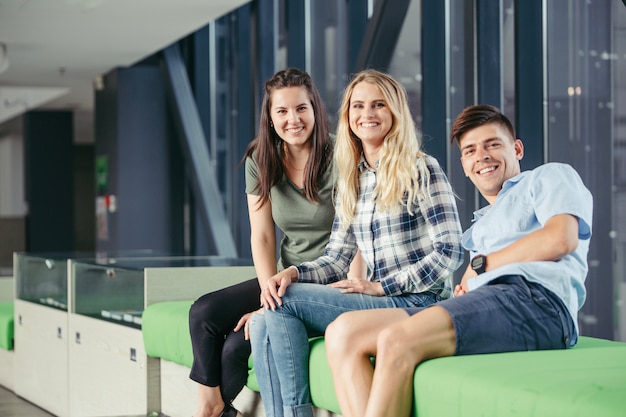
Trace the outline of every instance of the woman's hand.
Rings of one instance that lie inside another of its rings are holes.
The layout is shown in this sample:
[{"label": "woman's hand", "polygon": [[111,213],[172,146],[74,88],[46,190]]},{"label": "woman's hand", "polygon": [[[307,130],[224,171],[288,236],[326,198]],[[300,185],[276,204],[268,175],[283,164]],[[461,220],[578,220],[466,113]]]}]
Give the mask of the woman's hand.
[{"label": "woman's hand", "polygon": [[261,292],[260,300],[263,307],[274,310],[276,309],[276,305],[280,306],[282,305],[282,301],[281,297],[285,294],[287,287],[293,282],[297,280],[297,269],[290,267],[267,279],[264,287]]},{"label": "woman's hand", "polygon": [[250,323],[250,319],[253,314],[258,313],[263,314],[263,310],[261,307],[259,310],[252,312],[244,314],[240,319],[236,325],[234,329],[235,332],[237,332],[243,328],[244,330],[244,336],[245,340],[250,340],[249,329]]},{"label": "woman's hand", "polygon": [[381,283],[362,279],[345,279],[327,285],[336,288],[341,289],[341,293],[359,293],[376,296],[384,296],[385,294]]}]

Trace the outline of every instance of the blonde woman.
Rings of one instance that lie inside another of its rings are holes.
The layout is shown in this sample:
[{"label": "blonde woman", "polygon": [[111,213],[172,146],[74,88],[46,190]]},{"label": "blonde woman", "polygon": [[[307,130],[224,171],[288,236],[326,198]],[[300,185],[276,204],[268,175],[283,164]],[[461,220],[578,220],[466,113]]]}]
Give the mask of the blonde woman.
[{"label": "blonde woman", "polygon": [[[454,196],[446,176],[435,159],[422,151],[410,112],[405,90],[396,80],[384,73],[368,70],[357,74],[346,89],[340,110],[335,152],[335,165],[338,171],[335,217],[332,233],[323,255],[315,260],[290,267],[269,278],[262,289],[261,300],[265,314],[254,314],[251,320],[250,334],[256,373],[267,416],[313,416],[308,383],[308,337],[323,334],[329,324],[343,312],[386,307],[406,307],[427,306],[451,296],[451,275],[462,263],[461,231]],[[358,249],[367,265],[368,275],[362,279],[342,279]]]}]

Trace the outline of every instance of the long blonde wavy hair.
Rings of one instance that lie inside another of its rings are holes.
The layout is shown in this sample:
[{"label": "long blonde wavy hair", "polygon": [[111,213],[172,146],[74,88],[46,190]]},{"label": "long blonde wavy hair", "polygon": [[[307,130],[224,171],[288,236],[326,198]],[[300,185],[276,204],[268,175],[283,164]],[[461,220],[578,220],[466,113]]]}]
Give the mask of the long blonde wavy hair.
[{"label": "long blonde wavy hair", "polygon": [[377,184],[374,190],[374,197],[380,211],[395,211],[405,206],[411,215],[421,199],[428,198],[428,186],[429,174],[417,130],[409,109],[407,95],[404,87],[389,75],[375,70],[365,70],[356,74],[344,91],[343,100],[339,110],[339,117],[334,158],[338,173],[336,198],[339,202],[337,214],[343,226],[348,227],[355,218],[359,184],[359,172],[358,168],[363,150],[361,141],[350,128],[349,114],[351,99],[355,86],[362,82],[370,83],[378,87],[392,115],[392,126],[384,141],[377,169]]}]

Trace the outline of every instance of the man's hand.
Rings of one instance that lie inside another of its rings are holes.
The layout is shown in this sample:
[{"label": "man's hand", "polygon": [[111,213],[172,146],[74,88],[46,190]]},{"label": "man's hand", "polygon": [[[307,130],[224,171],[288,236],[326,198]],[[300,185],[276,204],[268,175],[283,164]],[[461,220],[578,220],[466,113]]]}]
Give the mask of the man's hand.
[{"label": "man's hand", "polygon": [[384,296],[385,294],[381,282],[368,281],[363,279],[345,279],[330,284],[328,285],[332,287],[341,289],[341,293],[359,293],[376,296]]},{"label": "man's hand", "polygon": [[477,276],[476,272],[469,267],[468,268],[465,273],[461,280],[460,284],[456,285],[453,293],[455,297],[463,295],[469,291],[468,287],[468,283],[469,279],[471,279]]}]

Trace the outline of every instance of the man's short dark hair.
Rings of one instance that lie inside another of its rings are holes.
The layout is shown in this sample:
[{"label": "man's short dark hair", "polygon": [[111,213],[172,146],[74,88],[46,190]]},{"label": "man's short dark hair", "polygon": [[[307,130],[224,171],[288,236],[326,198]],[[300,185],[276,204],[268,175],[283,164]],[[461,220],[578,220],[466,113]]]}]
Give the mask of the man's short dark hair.
[{"label": "man's short dark hair", "polygon": [[450,137],[450,143],[457,141],[466,133],[470,130],[488,124],[494,123],[501,126],[510,133],[512,138],[516,138],[515,132],[511,122],[497,107],[489,105],[473,105],[465,108],[456,118],[452,127]]}]

